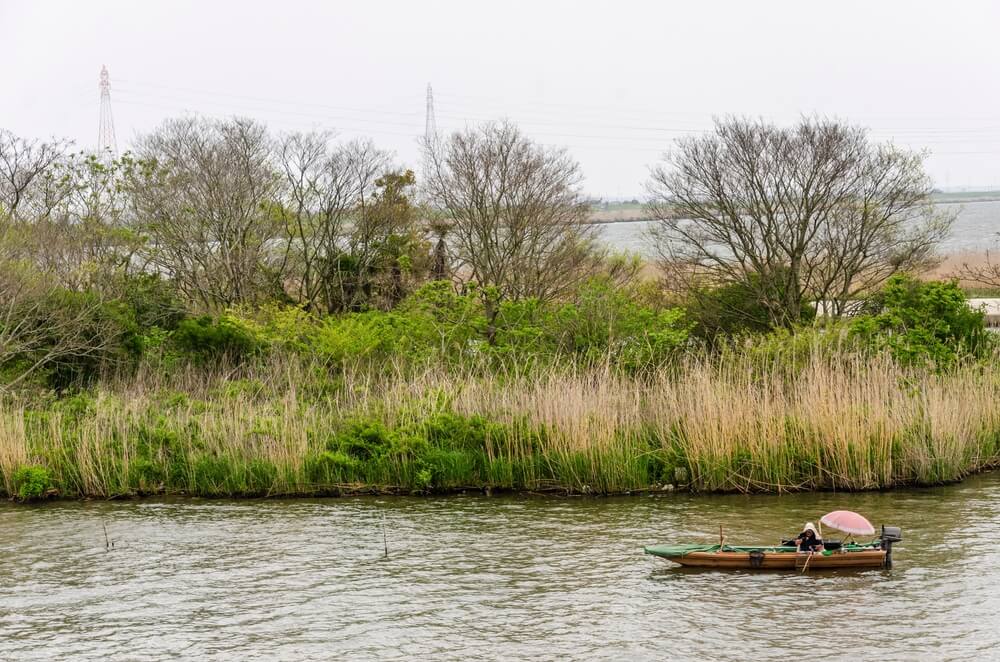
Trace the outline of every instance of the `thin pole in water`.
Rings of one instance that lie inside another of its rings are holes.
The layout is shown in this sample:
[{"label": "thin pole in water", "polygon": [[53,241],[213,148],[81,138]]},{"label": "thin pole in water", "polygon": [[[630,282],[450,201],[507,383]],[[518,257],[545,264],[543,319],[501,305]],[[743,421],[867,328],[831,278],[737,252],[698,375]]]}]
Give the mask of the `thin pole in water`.
[{"label": "thin pole in water", "polygon": [[102,520],[102,525],[104,533],[106,544],[106,551],[109,551],[112,546],[111,542],[110,542],[105,521]]},{"label": "thin pole in water", "polygon": [[388,550],[386,528],[385,522],[386,518],[384,513],[382,513],[382,528],[384,545],[385,557],[388,558]]}]

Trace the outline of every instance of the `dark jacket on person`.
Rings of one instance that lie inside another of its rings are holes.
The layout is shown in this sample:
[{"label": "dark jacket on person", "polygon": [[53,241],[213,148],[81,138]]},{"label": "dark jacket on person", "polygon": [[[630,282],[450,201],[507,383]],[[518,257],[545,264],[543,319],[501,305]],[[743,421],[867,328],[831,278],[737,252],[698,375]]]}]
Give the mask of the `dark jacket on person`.
[{"label": "dark jacket on person", "polygon": [[817,551],[822,541],[817,538],[815,533],[811,529],[807,529],[798,535],[799,551]]}]

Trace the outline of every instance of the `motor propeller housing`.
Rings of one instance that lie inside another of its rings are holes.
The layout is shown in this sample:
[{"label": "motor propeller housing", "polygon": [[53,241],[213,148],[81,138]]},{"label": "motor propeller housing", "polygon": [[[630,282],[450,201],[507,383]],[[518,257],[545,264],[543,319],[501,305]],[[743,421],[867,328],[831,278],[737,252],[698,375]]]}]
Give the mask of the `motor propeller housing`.
[{"label": "motor propeller housing", "polygon": [[886,542],[894,543],[895,542],[902,542],[902,533],[900,527],[887,526],[883,525],[881,531],[880,539]]},{"label": "motor propeller housing", "polygon": [[892,567],[892,547],[893,543],[902,541],[902,533],[900,527],[887,526],[882,525],[880,538],[882,547],[886,552],[884,565],[887,569]]}]

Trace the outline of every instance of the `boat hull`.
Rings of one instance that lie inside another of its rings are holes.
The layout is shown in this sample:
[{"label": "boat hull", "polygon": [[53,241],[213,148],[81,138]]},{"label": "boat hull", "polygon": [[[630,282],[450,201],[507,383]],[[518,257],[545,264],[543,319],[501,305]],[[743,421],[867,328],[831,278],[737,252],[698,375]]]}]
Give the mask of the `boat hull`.
[{"label": "boat hull", "polygon": [[881,549],[828,554],[827,555],[789,552],[765,552],[755,558],[750,552],[717,551],[713,552],[692,552],[679,556],[663,556],[669,561],[688,567],[709,568],[733,570],[783,570],[861,568],[880,568],[886,566],[886,551]]}]

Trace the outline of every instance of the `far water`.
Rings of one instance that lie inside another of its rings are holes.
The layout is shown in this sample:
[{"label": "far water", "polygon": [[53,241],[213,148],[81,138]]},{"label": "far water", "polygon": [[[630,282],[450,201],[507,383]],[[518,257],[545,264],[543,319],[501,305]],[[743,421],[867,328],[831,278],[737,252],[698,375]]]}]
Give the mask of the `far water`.
[{"label": "far water", "polygon": [[[0,504],[0,660],[248,660],[514,659],[733,660],[792,659],[851,660],[995,660],[1000,656],[1000,476],[995,472],[942,488],[877,493],[764,496],[704,496],[677,494],[615,498],[514,497],[370,498],[224,501],[186,499],[55,503],[33,506]],[[878,524],[901,525],[905,540],[895,548],[895,567],[890,570],[790,573],[690,571],[641,553],[643,544],[717,541],[720,523],[731,543],[774,543],[829,510],[857,509]],[[115,547],[106,552],[104,525]]]},{"label": "far water", "polygon": [[[953,254],[997,249],[1000,236],[1000,201],[985,201],[962,203],[944,203],[937,205],[940,210],[957,215],[950,236],[938,249],[944,254]],[[654,255],[646,231],[650,224],[646,221],[629,221],[600,224],[599,231],[601,238],[613,248],[619,250],[624,250],[646,256]]]}]

